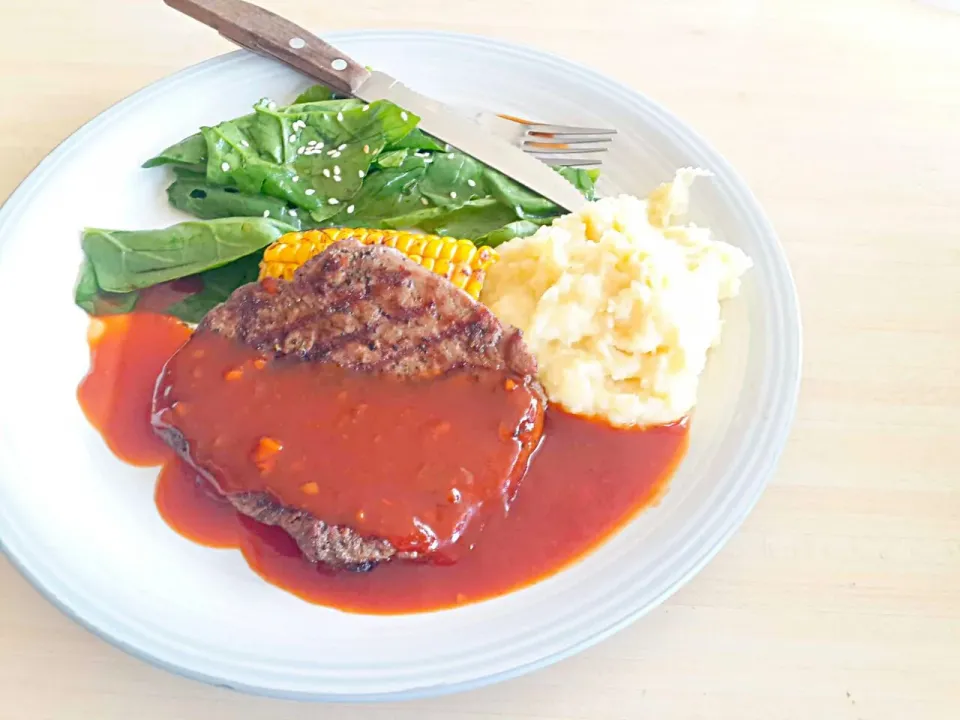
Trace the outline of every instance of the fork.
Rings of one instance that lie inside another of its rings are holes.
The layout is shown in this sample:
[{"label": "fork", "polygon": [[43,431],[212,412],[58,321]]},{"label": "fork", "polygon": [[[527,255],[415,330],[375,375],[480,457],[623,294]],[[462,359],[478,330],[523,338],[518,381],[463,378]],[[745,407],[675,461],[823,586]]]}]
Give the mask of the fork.
[{"label": "fork", "polygon": [[489,131],[507,140],[529,154],[550,165],[590,168],[601,166],[604,154],[617,133],[616,129],[537,123],[510,115],[480,112],[473,115],[473,119]]}]

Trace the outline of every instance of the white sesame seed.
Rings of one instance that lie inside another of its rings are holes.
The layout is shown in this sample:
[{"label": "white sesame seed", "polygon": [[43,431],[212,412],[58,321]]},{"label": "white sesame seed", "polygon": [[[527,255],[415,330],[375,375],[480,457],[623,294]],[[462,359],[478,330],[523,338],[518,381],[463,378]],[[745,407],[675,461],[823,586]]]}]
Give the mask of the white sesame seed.
[{"label": "white sesame seed", "polygon": [[331,150],[327,152],[328,157],[329,156],[333,156],[337,151],[334,149]]},{"label": "white sesame seed", "polygon": [[249,147],[249,142],[246,140],[242,140],[241,143],[242,146],[246,148],[247,147]]},{"label": "white sesame seed", "polygon": [[365,112],[369,111],[370,107],[368,104],[362,107],[362,111]]},{"label": "white sesame seed", "polygon": [[337,175],[336,174],[333,178],[335,182],[341,182],[342,180],[341,176]]},{"label": "white sesame seed", "polygon": [[456,199],[457,198],[457,194],[455,191],[451,191],[449,194],[452,199]]},{"label": "white sesame seed", "polygon": [[476,187],[476,181],[472,179],[468,179],[467,182],[470,187]]},{"label": "white sesame seed", "polygon": [[329,169],[325,168],[322,170],[322,174],[326,177],[328,178],[331,176],[330,171]]},{"label": "white sesame seed", "polygon": [[308,141],[307,145],[312,147],[313,146],[317,145],[317,141],[315,140],[312,140]]},{"label": "white sesame seed", "polygon": [[344,116],[342,112],[338,112],[337,116],[337,120],[342,122],[344,120]]},{"label": "white sesame seed", "polygon": [[296,134],[291,134],[288,138],[289,142],[295,142],[297,138]]},{"label": "white sesame seed", "polygon": [[358,170],[358,175],[361,179],[365,177],[365,172],[362,170]]},{"label": "white sesame seed", "polygon": [[400,116],[402,121],[406,122],[407,121],[409,117],[407,113],[405,111],[401,111]]},{"label": "white sesame seed", "polygon": [[333,169],[333,173],[336,175],[339,175],[341,171],[340,172],[340,167],[339,165],[335,165]]},{"label": "white sesame seed", "polygon": [[268,218],[270,215],[270,211],[268,210],[264,210],[263,215],[264,218]]},{"label": "white sesame seed", "polygon": [[221,165],[221,171],[226,172],[230,170],[230,166],[228,162],[223,162]]},{"label": "white sesame seed", "polygon": [[364,153],[368,154],[370,151],[369,145],[364,145],[363,150]]},{"label": "white sesame seed", "polygon": [[344,144],[339,145],[337,149],[338,151],[342,151],[347,148],[347,144],[346,143],[342,143]]},{"label": "white sesame seed", "polygon": [[301,178],[297,175],[295,175],[292,177],[292,181],[294,182],[298,182],[300,179]]},{"label": "white sesame seed", "polygon": [[310,188],[306,190],[305,193],[307,196],[311,196],[315,194],[315,190],[312,188]]},{"label": "white sesame seed", "polygon": [[421,203],[424,205],[428,205],[429,203],[426,197],[421,197]]},{"label": "white sesame seed", "polygon": [[338,158],[341,156],[341,152],[339,151],[334,151],[331,156],[333,158]]},{"label": "white sesame seed", "polygon": [[296,210],[294,209],[290,209],[288,213],[289,215],[293,217],[297,217],[298,215]]},{"label": "white sesame seed", "polygon": [[320,141],[317,141],[316,145],[317,149],[321,149],[324,147],[324,143],[321,139]]},{"label": "white sesame seed", "polygon": [[355,208],[355,206],[353,205],[351,205],[347,207],[347,212],[348,214],[352,214],[354,212]]},{"label": "white sesame seed", "polygon": [[297,149],[297,154],[299,154],[301,155],[305,153],[305,147],[301,147]]},{"label": "white sesame seed", "polygon": [[447,158],[449,159],[453,159],[455,158],[455,154],[451,152],[447,154]]},{"label": "white sesame seed", "polygon": [[335,205],[339,204],[339,201],[335,198],[330,198],[327,202],[331,205]]}]

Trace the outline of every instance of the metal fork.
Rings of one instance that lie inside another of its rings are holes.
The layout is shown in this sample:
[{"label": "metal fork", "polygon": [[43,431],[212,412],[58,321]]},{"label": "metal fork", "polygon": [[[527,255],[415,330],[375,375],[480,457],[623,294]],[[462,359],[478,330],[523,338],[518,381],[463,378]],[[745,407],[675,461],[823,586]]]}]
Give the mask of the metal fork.
[{"label": "metal fork", "polygon": [[480,112],[473,116],[475,120],[488,130],[507,140],[521,149],[548,164],[584,168],[599,167],[617,131],[611,128],[585,127],[539,123],[508,115]]}]

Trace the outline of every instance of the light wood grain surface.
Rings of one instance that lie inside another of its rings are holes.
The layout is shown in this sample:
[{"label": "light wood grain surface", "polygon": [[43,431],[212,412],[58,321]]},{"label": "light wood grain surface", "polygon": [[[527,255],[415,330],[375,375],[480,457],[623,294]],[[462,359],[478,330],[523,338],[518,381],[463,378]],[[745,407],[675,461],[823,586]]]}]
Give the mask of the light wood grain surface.
[{"label": "light wood grain surface", "polygon": [[[527,0],[350,0],[264,0],[265,5],[313,28],[402,27],[468,31],[525,42],[585,62],[646,92],[695,126],[739,168],[767,208],[787,248],[800,291],[805,327],[804,387],[794,431],[778,475],[743,528],[708,568],[666,604],[632,627],[587,652],[531,676],[459,696],[382,707],[318,707],[247,697],[168,675],[122,653],[61,617],[6,562],[0,559],[0,718],[194,719],[481,720],[491,719],[929,720],[960,718],[960,16],[903,0],[675,0]],[[231,49],[211,32],[165,8],[159,0],[4,0],[0,5],[0,198],[6,197],[41,158],[77,127],[125,95],[182,67]]]}]

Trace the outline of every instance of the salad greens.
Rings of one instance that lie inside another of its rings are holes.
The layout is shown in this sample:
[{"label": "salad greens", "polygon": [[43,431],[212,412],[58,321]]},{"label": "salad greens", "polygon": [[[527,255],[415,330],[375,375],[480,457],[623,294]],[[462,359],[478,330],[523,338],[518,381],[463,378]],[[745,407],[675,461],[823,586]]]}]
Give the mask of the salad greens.
[{"label": "salad greens", "polygon": [[[531,233],[562,213],[559,207],[478,161],[430,137],[417,128],[418,118],[386,100],[368,104],[356,99],[339,99],[325,86],[314,86],[301,93],[291,105],[280,107],[266,99],[256,103],[251,114],[204,128],[144,162],[144,167],[171,166],[175,177],[167,192],[170,205],[199,219],[160,230],[130,231],[86,230],[82,242],[85,258],[76,288],[76,303],[92,315],[132,311],[145,287],[188,276],[199,276],[203,289],[166,309],[187,322],[195,322],[239,286],[256,279],[260,250],[285,232],[326,227],[370,227],[417,230],[469,239],[492,246]],[[589,199],[594,199],[595,172],[560,167],[559,171]]]}]

